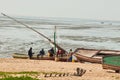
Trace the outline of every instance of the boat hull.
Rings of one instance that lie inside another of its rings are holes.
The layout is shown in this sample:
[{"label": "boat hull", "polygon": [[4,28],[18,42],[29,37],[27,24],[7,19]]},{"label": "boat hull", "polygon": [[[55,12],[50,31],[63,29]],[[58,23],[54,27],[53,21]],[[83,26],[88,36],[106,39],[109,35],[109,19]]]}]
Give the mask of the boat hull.
[{"label": "boat hull", "polygon": [[102,59],[98,58],[87,57],[76,53],[76,54],[73,55],[77,58],[77,60],[81,62],[82,61],[83,62],[84,60],[84,62],[97,63],[102,63]]},{"label": "boat hull", "polygon": [[102,65],[103,69],[112,69],[110,70],[120,71],[120,55],[111,55],[109,56],[104,56],[102,59]]},{"label": "boat hull", "polygon": [[28,59],[29,58],[28,55],[24,54],[17,53],[13,53],[12,57],[15,58]]},{"label": "boat hull", "polygon": [[[43,56],[42,58],[40,55],[38,59],[37,55],[33,55],[32,59],[37,60],[55,60],[55,57],[50,57],[47,55]],[[14,58],[23,59],[29,59],[29,56],[27,54],[15,53],[11,56]],[[58,61],[67,61],[69,59],[66,57],[58,57]]]},{"label": "boat hull", "polygon": [[120,70],[120,67],[119,66],[115,66],[106,64],[102,64],[103,69],[107,69],[116,70]]},{"label": "boat hull", "polygon": [[[13,58],[26,59],[28,59],[30,57],[26,54],[15,53],[11,56],[13,56]],[[41,57],[39,56],[38,58],[37,55],[33,55],[32,59],[41,60],[54,60],[54,57],[45,56]]]},{"label": "boat hull", "polygon": [[98,56],[102,58],[103,56],[110,55],[120,55],[120,51],[118,50],[104,50],[92,49],[78,48],[77,48],[74,53],[78,53],[85,56],[90,57]]}]

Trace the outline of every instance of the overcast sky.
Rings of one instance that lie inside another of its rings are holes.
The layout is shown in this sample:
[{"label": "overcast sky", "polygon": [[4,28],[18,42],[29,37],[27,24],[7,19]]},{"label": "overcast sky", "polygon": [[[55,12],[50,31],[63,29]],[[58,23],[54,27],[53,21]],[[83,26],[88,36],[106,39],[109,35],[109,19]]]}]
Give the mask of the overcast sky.
[{"label": "overcast sky", "polygon": [[15,15],[26,16],[30,16],[47,17],[63,17],[74,18],[91,19],[109,20],[119,20],[120,22],[120,0],[0,0],[0,12],[2,12],[9,15]]}]

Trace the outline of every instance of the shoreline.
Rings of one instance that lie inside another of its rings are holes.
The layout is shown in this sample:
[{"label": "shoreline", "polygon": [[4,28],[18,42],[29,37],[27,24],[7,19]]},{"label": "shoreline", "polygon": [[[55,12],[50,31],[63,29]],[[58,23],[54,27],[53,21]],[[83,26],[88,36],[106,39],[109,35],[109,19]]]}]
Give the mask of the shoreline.
[{"label": "shoreline", "polygon": [[50,60],[38,60],[22,59],[6,58],[0,58],[0,72],[20,72],[27,71],[31,72],[29,71],[38,72],[54,72],[63,73],[67,73],[74,74],[72,73],[76,72],[76,68],[78,67],[86,70],[86,73],[81,77],[77,76],[73,76],[59,77],[51,77],[47,78],[43,77],[43,79],[48,80],[120,80],[120,74],[118,73],[113,72],[115,71],[102,69],[102,65],[101,64],[87,63],[71,62],[57,62]]}]

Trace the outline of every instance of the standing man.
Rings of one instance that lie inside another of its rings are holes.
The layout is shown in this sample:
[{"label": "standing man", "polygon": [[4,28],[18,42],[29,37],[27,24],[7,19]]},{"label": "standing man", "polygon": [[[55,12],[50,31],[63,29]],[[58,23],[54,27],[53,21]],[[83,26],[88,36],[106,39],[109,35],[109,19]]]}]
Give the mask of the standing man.
[{"label": "standing man", "polygon": [[31,46],[28,52],[28,55],[31,60],[33,55],[32,51],[32,48]]}]

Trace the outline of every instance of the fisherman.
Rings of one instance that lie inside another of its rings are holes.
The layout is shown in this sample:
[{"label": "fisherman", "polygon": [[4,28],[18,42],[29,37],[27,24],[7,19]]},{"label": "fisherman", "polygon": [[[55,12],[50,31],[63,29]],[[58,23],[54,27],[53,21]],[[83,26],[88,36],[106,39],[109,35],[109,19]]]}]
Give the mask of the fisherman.
[{"label": "fisherman", "polygon": [[30,47],[30,49],[28,51],[28,55],[31,60],[33,55],[32,48],[32,47]]},{"label": "fisherman", "polygon": [[61,49],[58,49],[57,53],[57,57],[61,56],[62,57],[63,57],[63,53]]},{"label": "fisherman", "polygon": [[70,49],[69,54],[70,54],[74,53],[72,51],[72,49]]},{"label": "fisherman", "polygon": [[44,48],[43,47],[41,51],[40,49],[39,55],[38,53],[37,57],[38,59],[40,55],[41,57],[42,58],[45,54]]},{"label": "fisherman", "polygon": [[52,57],[54,56],[55,52],[54,53],[54,48],[52,47],[49,51],[48,49],[49,56]]},{"label": "fisherman", "polygon": [[68,60],[70,63],[72,60],[73,53],[71,48],[68,54],[68,56],[70,56]]}]

